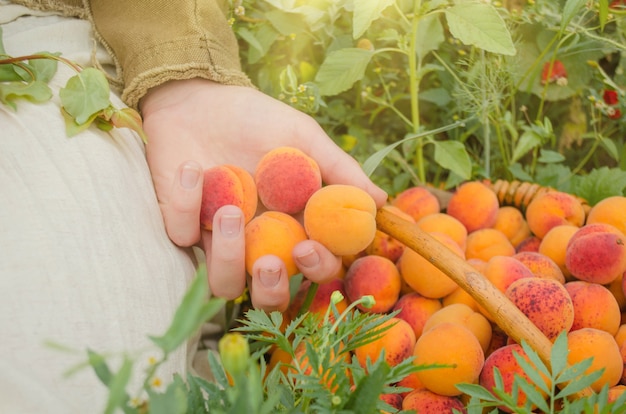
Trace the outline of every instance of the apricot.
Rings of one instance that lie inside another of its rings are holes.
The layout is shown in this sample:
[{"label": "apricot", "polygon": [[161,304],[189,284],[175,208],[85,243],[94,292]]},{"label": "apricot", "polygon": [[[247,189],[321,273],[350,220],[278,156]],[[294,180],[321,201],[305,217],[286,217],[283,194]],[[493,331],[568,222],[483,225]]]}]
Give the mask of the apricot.
[{"label": "apricot", "polygon": [[486,228],[477,230],[469,234],[467,238],[465,253],[467,259],[479,259],[485,261],[487,261],[494,256],[512,256],[515,252],[515,248],[504,234],[498,230],[491,228]]},{"label": "apricot", "polygon": [[406,395],[403,400],[402,405],[402,410],[424,414],[451,414],[455,412],[463,413],[467,412],[462,402],[458,397],[441,395],[426,389],[417,389]]},{"label": "apricot", "polygon": [[449,200],[446,211],[450,215],[454,217],[463,223],[469,233],[479,229],[489,228],[495,225],[499,204],[496,194],[488,187],[480,181],[469,181],[460,185],[452,195]]},{"label": "apricot", "polygon": [[[391,406],[394,410],[394,412],[396,412],[402,408],[402,400],[403,400],[402,396],[398,393],[385,393],[380,395],[380,399]],[[385,414],[389,413],[390,412],[384,411],[380,413]]]},{"label": "apricot", "polygon": [[419,186],[412,186],[399,193],[392,199],[391,204],[412,217],[414,221],[418,221],[424,216],[440,212],[440,204],[438,198],[427,189]]},{"label": "apricot", "polygon": [[527,251],[538,252],[539,246],[541,242],[541,239],[533,235],[532,235],[525,239],[516,246],[515,245],[516,252],[522,252]]},{"label": "apricot", "polygon": [[615,298],[619,306],[621,311],[626,310],[626,294],[623,289],[624,281],[623,273],[622,275],[618,276],[615,280],[606,285],[606,286],[611,292]]},{"label": "apricot", "polygon": [[463,304],[467,306],[476,311],[480,310],[477,302],[467,291],[460,287],[457,287],[453,292],[444,297],[441,301],[444,306],[448,306],[454,304]]},{"label": "apricot", "polygon": [[[436,267],[428,260],[411,249],[405,249],[398,263],[398,267],[403,280],[416,292],[426,297],[438,299],[443,297],[449,294],[459,286],[444,273]],[[457,243],[448,236],[442,233],[432,233],[431,235],[458,256],[464,259],[464,253]]]},{"label": "apricot", "polygon": [[496,221],[493,228],[502,232],[509,240],[514,247],[518,246],[521,242],[530,237],[531,233],[530,228],[527,223],[522,212],[514,206],[501,206],[497,212]]},{"label": "apricot", "polygon": [[570,279],[571,275],[565,264],[567,245],[572,236],[580,228],[572,225],[560,225],[552,228],[543,238],[539,246],[538,252],[552,259],[560,268],[566,280]]},{"label": "apricot", "polygon": [[605,386],[611,387],[617,385],[621,379],[624,367],[623,360],[618,346],[613,336],[606,331],[593,328],[582,328],[568,333],[568,346],[569,352],[567,358],[569,364],[573,365],[586,359],[593,358],[591,365],[585,372],[586,376],[595,371],[604,370],[600,377],[590,385],[591,389],[598,392]]},{"label": "apricot", "polygon": [[568,292],[573,304],[575,313],[573,325],[571,329],[575,330],[588,327],[603,330],[615,336],[621,324],[621,313],[617,301],[611,292],[605,287],[599,284],[582,281],[570,281],[565,284],[565,288]]},{"label": "apricot", "polygon": [[349,301],[353,302],[366,295],[372,295],[375,300],[374,306],[370,308],[365,308],[360,304],[356,306],[364,312],[383,313],[391,310],[398,300],[400,295],[401,285],[401,277],[395,264],[390,260],[382,256],[368,255],[358,259],[349,267],[343,280],[345,291]]},{"label": "apricot", "polygon": [[415,365],[445,364],[445,366],[417,371],[417,376],[427,389],[435,393],[447,396],[458,396],[462,392],[455,386],[460,383],[476,383],[484,364],[484,353],[480,343],[475,335],[467,328],[457,323],[443,322],[422,333],[416,343],[414,351],[414,361]]},{"label": "apricot", "polygon": [[366,368],[368,359],[372,362],[376,361],[384,350],[384,359],[391,367],[395,366],[412,355],[416,340],[412,327],[405,321],[398,318],[392,317],[380,324],[380,328],[389,328],[371,342],[357,347],[354,351],[354,355],[361,366]]},{"label": "apricot", "polygon": [[611,224],[624,234],[626,234],[626,214],[623,213],[626,211],[626,197],[622,196],[611,196],[600,201],[591,208],[587,216],[586,224],[601,223]]},{"label": "apricot", "polygon": [[416,292],[413,292],[402,295],[392,308],[392,311],[399,311],[395,316],[404,320],[410,324],[414,331],[416,338],[420,337],[427,321],[433,314],[442,308],[442,304],[439,300],[425,297]]},{"label": "apricot", "polygon": [[534,278],[536,277],[528,267],[527,267],[521,262],[511,256],[493,256],[487,263],[484,273],[485,277],[499,290],[504,293],[513,282],[523,278]]},{"label": "apricot", "polygon": [[[522,357],[526,362],[531,363],[526,353],[520,344],[514,343],[494,349],[492,353],[486,358],[484,366],[479,378],[479,384],[491,392],[496,387],[496,383],[494,371],[497,368],[502,378],[503,389],[508,394],[513,396],[513,398],[517,397],[518,407],[524,407],[527,400],[527,396],[521,389],[517,388],[517,395],[512,395],[513,391],[513,384],[517,376],[521,377],[531,384],[533,383],[517,361],[515,355]],[[537,391],[544,395],[546,394],[538,387],[536,387]]]},{"label": "apricot", "polygon": [[278,147],[266,153],[261,159],[257,165],[254,177],[259,198],[263,205],[270,210],[283,212],[289,214],[295,214],[302,211],[311,195],[321,188],[322,182],[320,169],[317,163],[310,157],[299,149],[288,147]]},{"label": "apricot", "polygon": [[274,255],[280,258],[285,265],[288,275],[292,276],[299,273],[297,266],[293,257],[292,252],[296,244],[307,239],[303,226],[294,218],[288,214],[276,211],[266,211],[252,219],[245,227],[245,259],[246,269],[249,274],[252,274],[252,268],[257,259],[265,255]]},{"label": "apricot", "polygon": [[623,366],[622,376],[621,376],[620,380],[620,384],[626,385],[626,343],[622,343],[619,347],[620,354],[622,358]]},{"label": "apricot", "polygon": [[467,230],[463,224],[457,219],[448,214],[442,213],[434,213],[421,218],[417,223],[419,228],[428,233],[436,232],[445,234],[452,238],[464,251],[466,247]]},{"label": "apricot", "polygon": [[514,258],[518,260],[528,268],[536,277],[555,280],[561,283],[565,283],[565,278],[559,266],[549,257],[537,252],[526,251],[522,252],[519,252],[512,256]]},{"label": "apricot", "polygon": [[[365,254],[370,255],[379,255],[387,258],[394,262],[398,260],[405,248],[405,245],[396,239],[377,229],[373,240],[365,250]],[[414,223],[413,217],[405,213],[396,207],[387,205],[381,208],[392,212],[410,222]]]},{"label": "apricot", "polygon": [[423,328],[424,333],[439,324],[447,322],[460,324],[470,330],[477,338],[485,353],[491,341],[492,329],[490,322],[485,316],[464,304],[459,303],[445,306],[433,314],[426,322]]},{"label": "apricot", "polygon": [[360,188],[348,185],[335,184],[323,187],[310,197],[304,209],[304,227],[309,238],[319,242],[337,256],[356,254],[364,250],[373,240],[377,231],[375,218],[377,211],[376,203],[370,195]]},{"label": "apricot", "polygon": [[574,322],[575,309],[569,294],[563,284],[556,280],[533,277],[520,279],[512,283],[507,289],[505,294],[509,300],[518,307],[539,330],[549,339],[553,341],[564,331],[569,331]]},{"label": "apricot", "polygon": [[416,372],[412,372],[398,381],[396,384],[397,387],[409,388],[409,391],[405,391],[401,393],[402,397],[406,397],[411,391],[419,389],[423,389],[425,388],[423,384],[419,379]]},{"label": "apricot", "polygon": [[203,189],[200,213],[200,222],[203,228],[207,230],[212,230],[213,218],[217,210],[224,205],[234,205],[242,209],[246,223],[250,221],[254,216],[256,212],[258,202],[257,191],[252,175],[240,167],[232,165],[221,165],[215,167],[209,168],[204,171]]},{"label": "apricot", "polygon": [[585,211],[581,202],[573,196],[564,192],[558,191],[549,191],[541,194],[535,197],[528,205],[525,213],[526,219],[532,233],[542,239],[553,227],[561,225],[572,225],[578,227],[583,225],[585,218]]},{"label": "apricot", "polygon": [[612,225],[600,223],[586,225],[574,233],[570,239],[566,248],[565,266],[574,277],[580,280],[602,284],[610,283],[623,274],[626,270],[626,236]]}]

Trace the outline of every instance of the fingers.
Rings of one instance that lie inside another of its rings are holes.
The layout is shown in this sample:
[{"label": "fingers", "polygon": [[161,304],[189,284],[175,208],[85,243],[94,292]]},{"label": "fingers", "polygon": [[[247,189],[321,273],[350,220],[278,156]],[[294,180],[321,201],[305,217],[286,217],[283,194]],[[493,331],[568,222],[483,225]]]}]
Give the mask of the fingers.
[{"label": "fingers", "polygon": [[294,258],[299,269],[306,278],[314,282],[323,283],[328,281],[337,276],[341,268],[342,264],[341,258],[333,254],[318,242],[311,240],[305,240],[296,245],[293,251]]},{"label": "fingers", "polygon": [[164,219],[166,230],[171,240],[177,245],[186,247],[193,245],[199,241],[201,232],[200,230],[199,219],[202,196],[202,185],[203,181],[202,168],[199,164],[192,161],[188,161],[180,166],[176,172],[170,193],[161,207]]},{"label": "fingers", "polygon": [[227,205],[218,209],[214,217],[212,232],[203,232],[204,249],[206,253],[210,288],[213,295],[233,300],[242,294],[246,285],[245,268],[245,246],[244,215],[240,208],[231,205]]},{"label": "fingers", "polygon": [[250,289],[251,301],[254,308],[262,309],[268,312],[275,311],[285,311],[288,307],[290,298],[289,285],[289,278],[285,266],[281,259],[273,255],[266,255],[258,259],[253,266],[252,273],[250,280]]}]

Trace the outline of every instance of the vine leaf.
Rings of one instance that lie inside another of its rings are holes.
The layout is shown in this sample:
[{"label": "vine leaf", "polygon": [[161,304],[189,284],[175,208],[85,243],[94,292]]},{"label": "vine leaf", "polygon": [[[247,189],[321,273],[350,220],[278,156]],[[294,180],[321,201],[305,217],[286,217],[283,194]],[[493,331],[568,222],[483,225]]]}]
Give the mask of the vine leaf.
[{"label": "vine leaf", "polygon": [[382,11],[394,3],[394,0],[362,0],[354,2],[354,9],[353,38],[356,39],[362,36],[370,26],[374,20],[380,18]]},{"label": "vine leaf", "polygon": [[76,75],[69,79],[65,87],[60,90],[59,94],[63,106],[69,115],[74,118],[77,124],[81,125],[89,121],[93,114],[97,113],[109,107],[110,103],[110,94],[109,85],[105,76],[102,72],[94,68],[86,68]]},{"label": "vine leaf", "polygon": [[40,103],[48,101],[52,96],[52,91],[45,82],[36,80],[29,83],[17,82],[0,83],[0,102],[16,110],[17,108],[15,100],[22,98],[33,102]]},{"label": "vine leaf", "polygon": [[131,108],[124,108],[117,110],[112,114],[110,121],[113,126],[117,128],[128,128],[134,130],[140,136],[144,143],[147,143],[147,137],[143,129],[142,119],[139,113]]}]

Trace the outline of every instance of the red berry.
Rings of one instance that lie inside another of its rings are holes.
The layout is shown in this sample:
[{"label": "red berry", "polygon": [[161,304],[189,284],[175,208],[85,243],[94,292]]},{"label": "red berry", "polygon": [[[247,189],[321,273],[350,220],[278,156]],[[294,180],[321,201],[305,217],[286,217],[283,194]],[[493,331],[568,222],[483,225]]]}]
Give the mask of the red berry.
[{"label": "red berry", "polygon": [[555,62],[546,62],[543,67],[541,78],[542,84],[556,82],[560,79],[567,79],[567,72],[562,62],[558,60],[553,61]]},{"label": "red berry", "polygon": [[603,99],[606,104],[610,105],[614,105],[618,104],[618,100],[619,101],[617,92],[614,90],[604,90],[603,95]]}]

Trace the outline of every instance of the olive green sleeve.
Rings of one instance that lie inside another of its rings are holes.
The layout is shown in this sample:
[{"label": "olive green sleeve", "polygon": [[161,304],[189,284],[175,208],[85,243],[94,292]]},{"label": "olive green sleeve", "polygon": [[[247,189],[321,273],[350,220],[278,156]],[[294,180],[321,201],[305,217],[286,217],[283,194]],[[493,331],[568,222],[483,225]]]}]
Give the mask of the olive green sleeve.
[{"label": "olive green sleeve", "polygon": [[168,81],[199,77],[226,84],[252,86],[249,79],[241,70],[237,42],[226,16],[226,6],[222,0],[186,0],[182,1],[162,0],[84,0],[87,13],[93,24],[97,36],[113,56],[123,85],[122,99],[130,106],[135,108],[148,89]]}]

